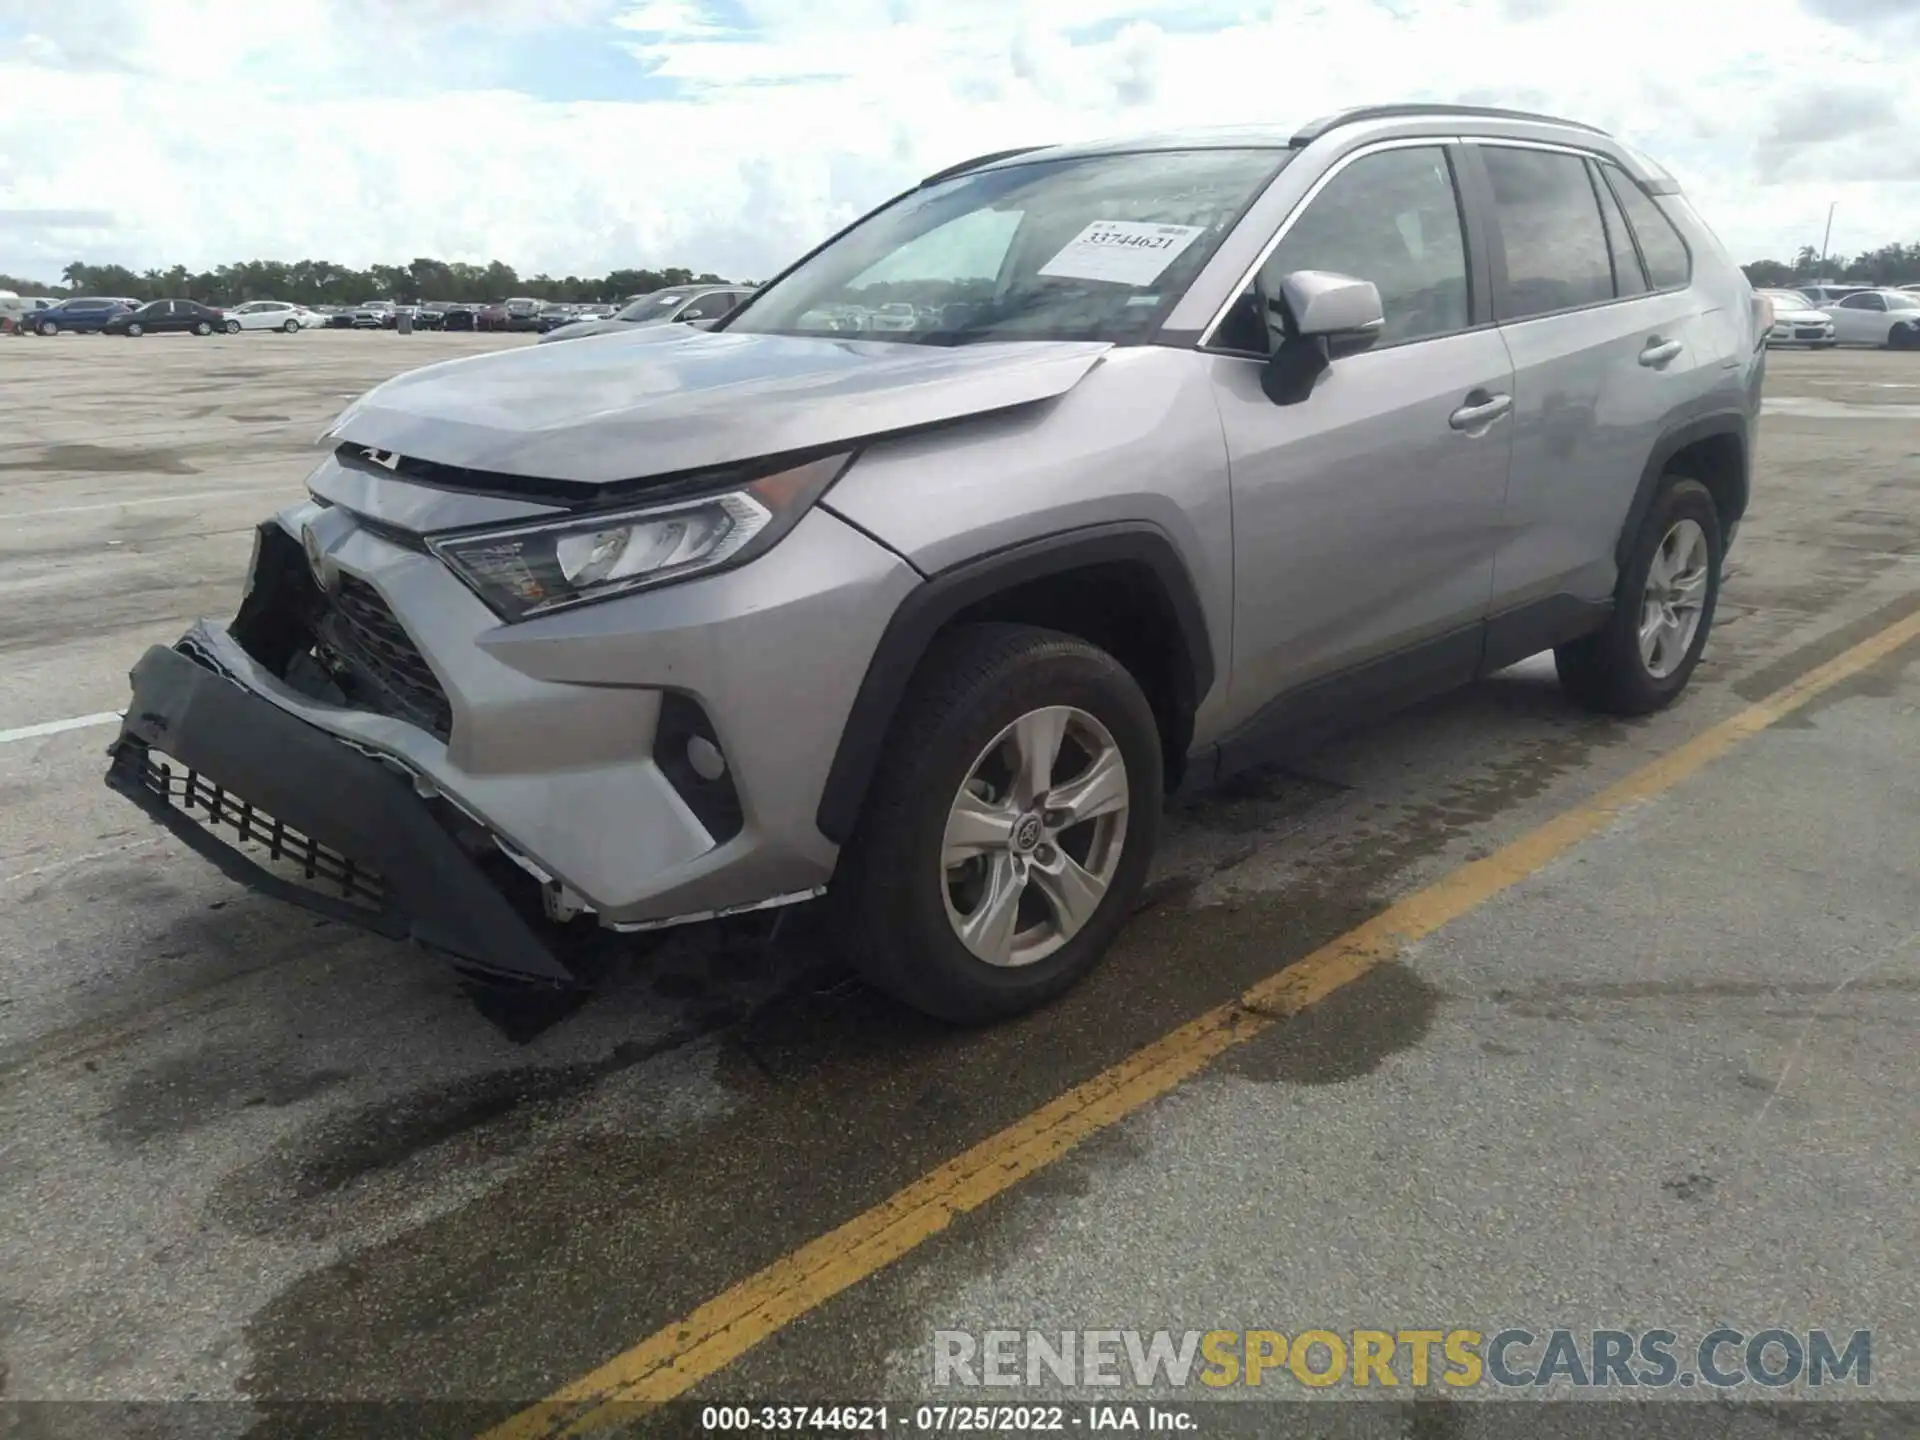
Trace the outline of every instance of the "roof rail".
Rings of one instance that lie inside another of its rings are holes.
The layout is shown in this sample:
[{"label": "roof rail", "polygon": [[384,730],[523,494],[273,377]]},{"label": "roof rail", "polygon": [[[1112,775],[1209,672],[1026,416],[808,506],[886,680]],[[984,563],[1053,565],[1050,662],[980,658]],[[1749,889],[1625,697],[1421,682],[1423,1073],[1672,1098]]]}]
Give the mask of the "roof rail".
[{"label": "roof rail", "polygon": [[1350,108],[1312,121],[1294,135],[1291,144],[1296,148],[1304,146],[1336,128],[1365,121],[1400,118],[1443,117],[1464,117],[1538,122],[1572,128],[1603,136],[1606,132],[1594,126],[1546,114],[1494,107],[1458,104],[1400,103]]},{"label": "roof rail", "polygon": [[980,155],[942,169],[922,179],[916,188],[921,188],[996,162],[1051,147],[1043,145],[1029,145]]}]

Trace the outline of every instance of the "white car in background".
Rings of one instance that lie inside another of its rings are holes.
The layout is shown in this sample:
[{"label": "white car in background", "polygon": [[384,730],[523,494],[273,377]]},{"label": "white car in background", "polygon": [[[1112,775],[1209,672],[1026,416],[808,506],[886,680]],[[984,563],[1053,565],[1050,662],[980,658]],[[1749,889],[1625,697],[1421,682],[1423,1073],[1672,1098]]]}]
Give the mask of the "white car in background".
[{"label": "white car in background", "polygon": [[1819,282],[1793,286],[1793,289],[1817,308],[1826,309],[1848,296],[1873,288],[1866,285]]},{"label": "white car in background", "polygon": [[1757,293],[1772,305],[1773,323],[1767,334],[1768,345],[1805,345],[1817,349],[1830,348],[1838,343],[1836,327],[1830,315],[1810,302],[1795,290],[1763,289]]},{"label": "white car in background", "polygon": [[1844,343],[1874,345],[1899,350],[1920,349],[1920,295],[1895,289],[1870,289],[1848,295],[1827,310],[1834,323],[1838,339]]},{"label": "white car in background", "polygon": [[273,330],[291,334],[303,329],[324,326],[328,318],[299,305],[271,300],[255,300],[225,309],[227,333],[238,333],[244,330]]}]

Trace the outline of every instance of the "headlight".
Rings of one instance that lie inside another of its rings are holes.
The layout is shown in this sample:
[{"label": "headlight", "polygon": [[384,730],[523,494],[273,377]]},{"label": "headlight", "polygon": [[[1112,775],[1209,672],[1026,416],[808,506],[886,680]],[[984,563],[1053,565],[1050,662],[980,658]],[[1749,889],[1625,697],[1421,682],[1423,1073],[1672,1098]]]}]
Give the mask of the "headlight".
[{"label": "headlight", "polygon": [[505,620],[521,620],[734,566],[764,552],[785,535],[842,472],[851,456],[838,453],[754,480],[733,489],[649,505],[506,528],[429,537],[427,546]]}]

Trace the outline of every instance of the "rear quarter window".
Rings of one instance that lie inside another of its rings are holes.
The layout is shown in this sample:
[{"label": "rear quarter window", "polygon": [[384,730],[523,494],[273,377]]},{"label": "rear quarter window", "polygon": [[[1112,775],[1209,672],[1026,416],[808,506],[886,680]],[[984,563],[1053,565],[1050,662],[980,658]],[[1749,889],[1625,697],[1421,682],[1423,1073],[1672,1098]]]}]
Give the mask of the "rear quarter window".
[{"label": "rear quarter window", "polygon": [[1630,222],[1646,265],[1650,281],[1655,289],[1683,288],[1691,280],[1691,255],[1677,228],[1648,194],[1622,170],[1610,164],[1602,167]]}]

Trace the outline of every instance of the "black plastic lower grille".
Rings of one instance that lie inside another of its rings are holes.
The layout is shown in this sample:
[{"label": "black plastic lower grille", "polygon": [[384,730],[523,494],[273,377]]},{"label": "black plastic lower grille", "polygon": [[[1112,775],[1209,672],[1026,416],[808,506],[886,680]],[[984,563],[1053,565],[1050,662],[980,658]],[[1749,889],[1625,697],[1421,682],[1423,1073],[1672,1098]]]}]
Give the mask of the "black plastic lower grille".
[{"label": "black plastic lower grille", "polygon": [[450,702],[433,670],[377,590],[355,577],[343,574],[314,623],[316,638],[331,658],[346,670],[356,701],[382,713],[392,715],[425,729],[444,742],[450,738],[452,718]]},{"label": "black plastic lower grille", "polygon": [[387,889],[381,876],[285,824],[194,771],[149,750],[141,753],[138,774],[142,784],[206,827],[221,832],[222,837],[278,876],[372,910],[384,909]]}]

